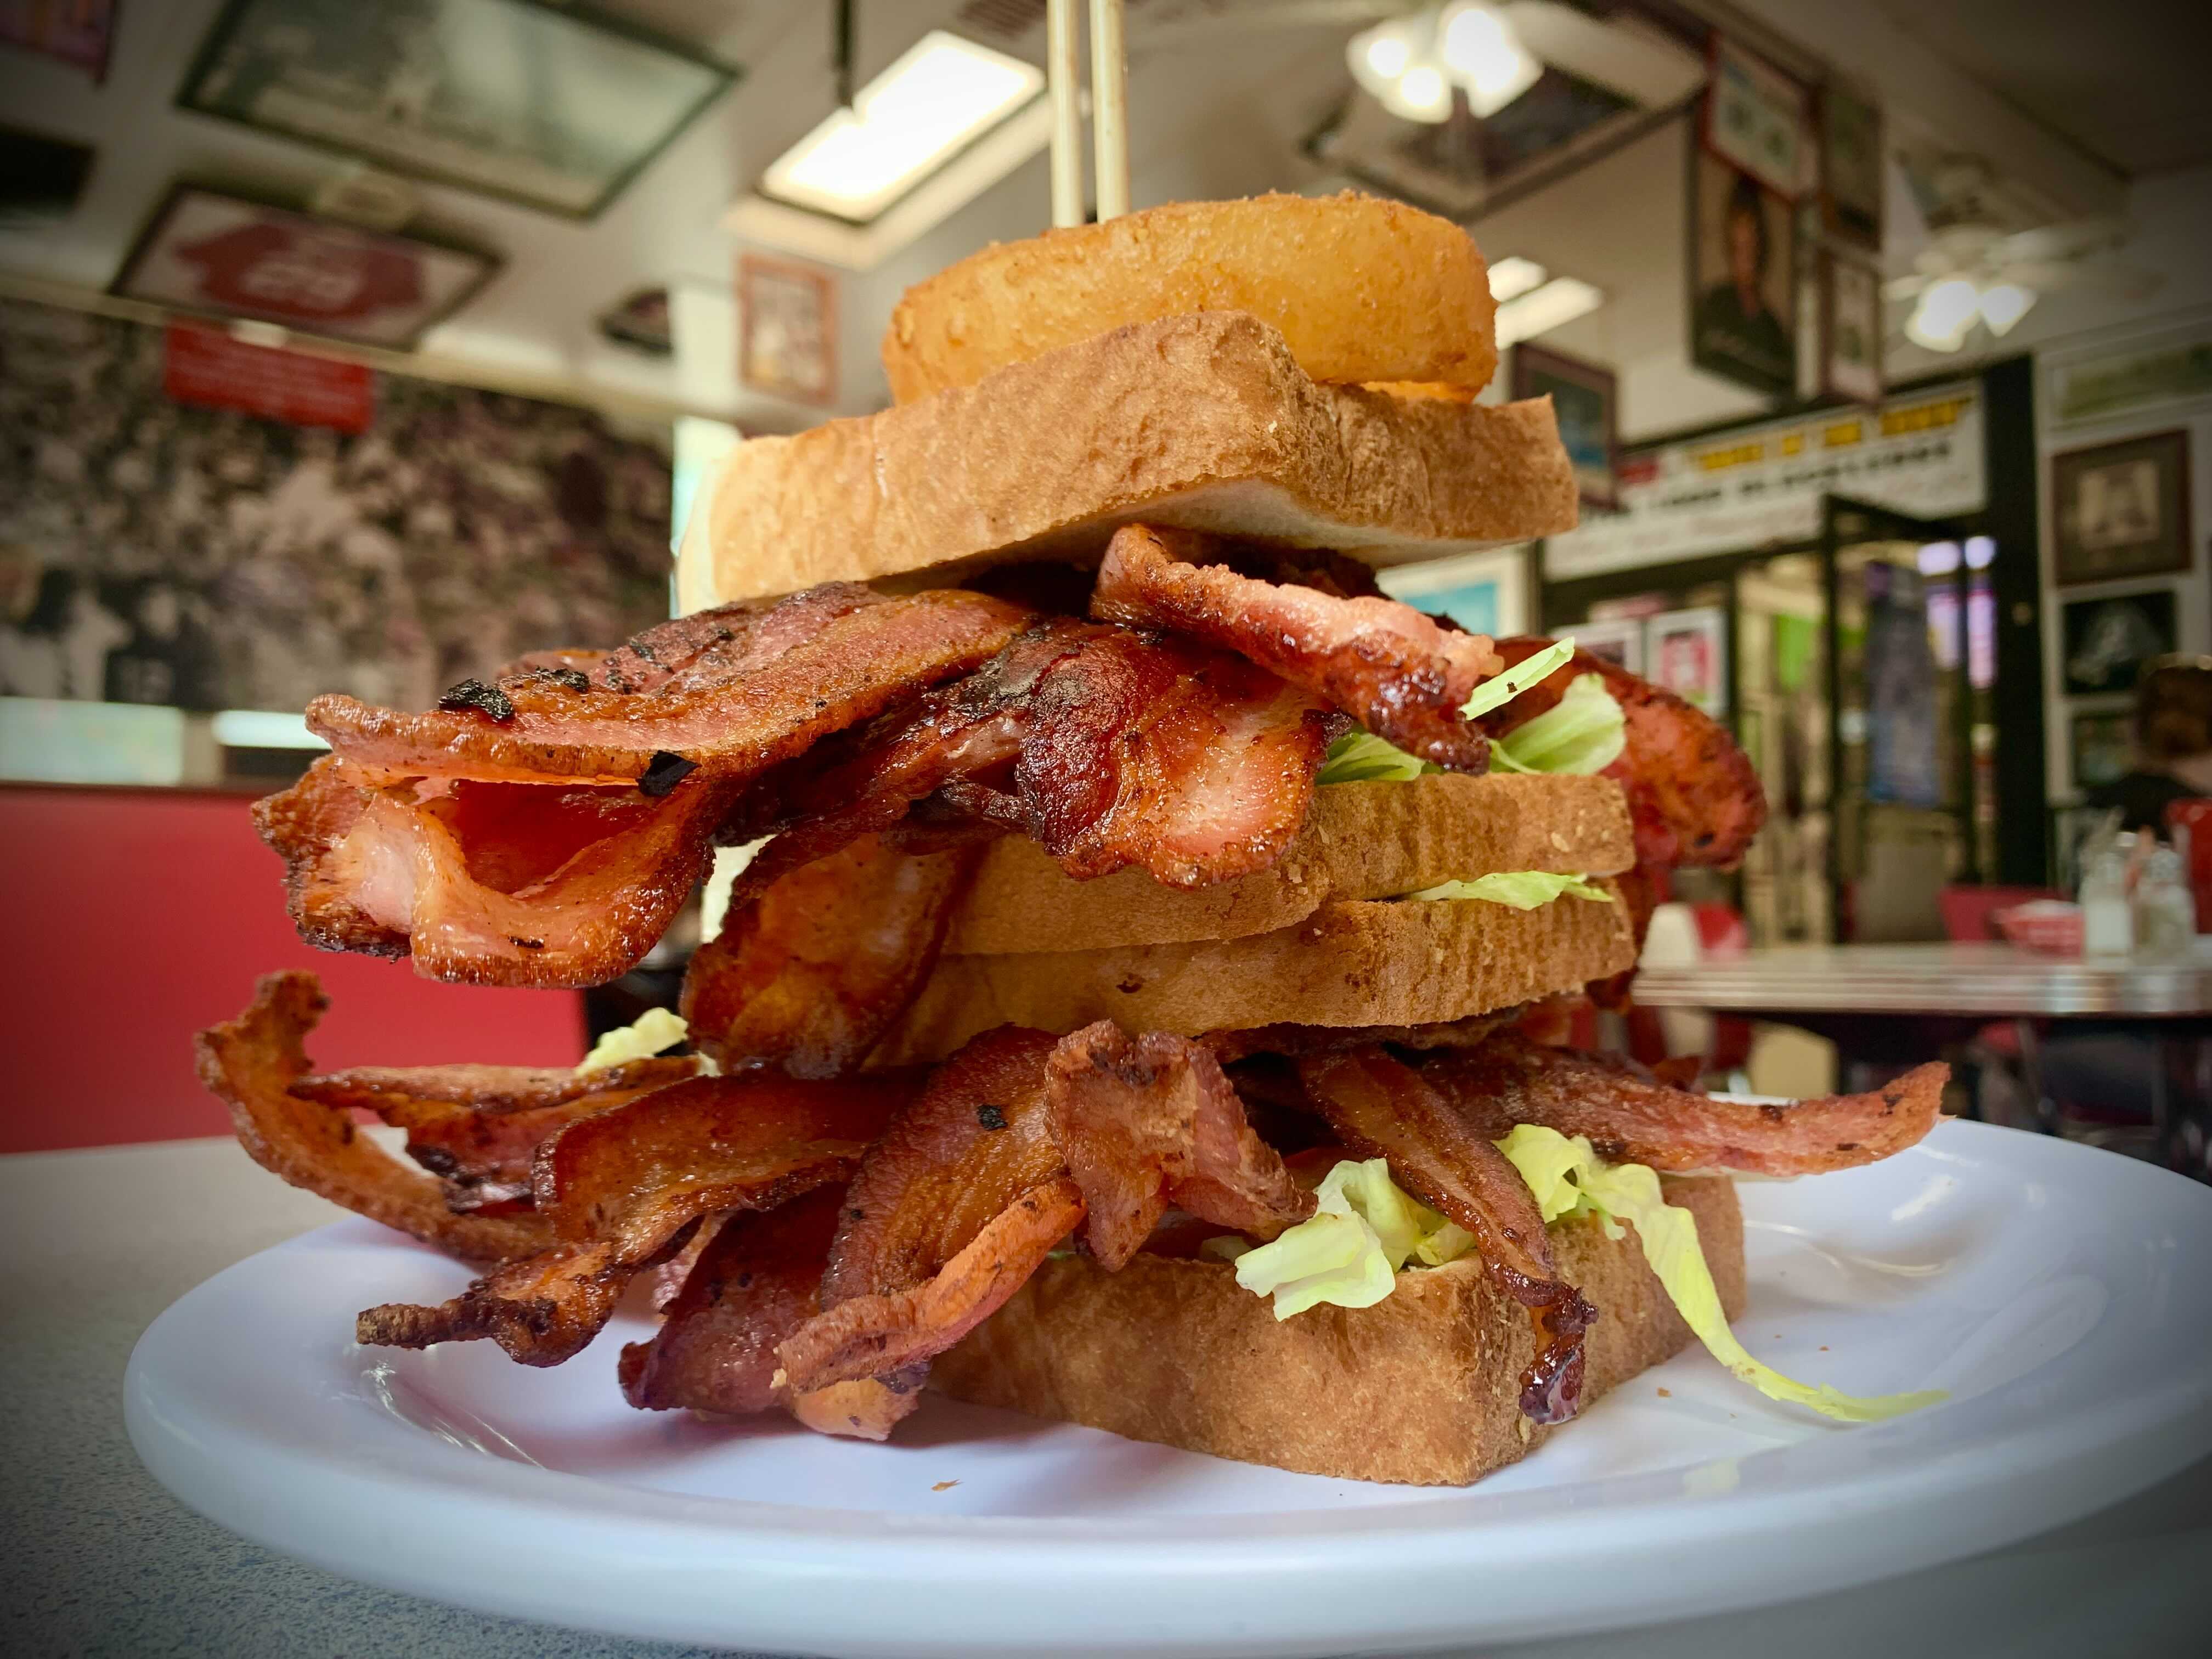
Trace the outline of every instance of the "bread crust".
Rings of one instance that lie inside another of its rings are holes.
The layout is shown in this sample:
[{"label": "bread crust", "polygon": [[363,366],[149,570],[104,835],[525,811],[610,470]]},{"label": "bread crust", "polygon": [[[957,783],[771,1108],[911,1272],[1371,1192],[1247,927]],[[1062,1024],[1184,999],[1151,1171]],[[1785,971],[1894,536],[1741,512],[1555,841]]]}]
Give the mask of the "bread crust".
[{"label": "bread crust", "polygon": [[1320,382],[1435,381],[1478,392],[1496,372],[1495,309],[1486,265],[1471,236],[1451,222],[1392,201],[1346,191],[1328,199],[1275,193],[1235,200],[1168,204],[978,251],[908,289],[893,312],[880,350],[894,398],[900,404],[979,381],[994,370],[1079,342],[1109,327],[1198,311],[1235,310],[1256,314],[1283,332],[1304,370]]},{"label": "bread crust", "polygon": [[1027,837],[1006,836],[992,844],[949,931],[945,950],[954,955],[1052,952],[1244,937],[1292,925],[1328,901],[1390,897],[1450,879],[1522,869],[1596,876],[1619,874],[1634,862],[1633,833],[1620,787],[1603,776],[1435,774],[1405,781],[1329,785],[1316,791],[1307,825],[1281,862],[1254,875],[1199,890],[1170,889],[1135,867],[1085,882],[1068,877],[1042,848]]},{"label": "bread crust", "polygon": [[1223,940],[1010,956],[944,957],[902,1019],[871,1057],[871,1065],[907,1064],[942,1059],[978,1032],[1007,1023],[1065,1034],[1105,1018],[1129,1030],[1163,1030],[1187,1036],[1284,1024],[1330,1026],[1413,1025],[1454,1021],[1570,990],[1632,966],[1637,951],[1625,906],[1565,896],[1529,912],[1480,900],[1327,902],[1302,921],[1267,933]]},{"label": "bread crust", "polygon": [[1577,522],[1577,489],[1547,398],[1491,406],[1318,385],[1301,370],[1280,333],[1255,316],[1217,311],[1131,325],[998,371],[976,385],[870,416],[831,422],[793,436],[751,438],[732,447],[702,485],[678,558],[686,606],[790,592],[833,580],[893,582],[926,572],[936,586],[1002,561],[1094,557],[1120,524],[1140,520],[1353,553],[1379,564],[1433,557],[1558,532]]},{"label": "bread crust", "polygon": [[[1364,1310],[1322,1305],[1279,1323],[1268,1301],[1242,1290],[1224,1263],[1140,1255],[1115,1274],[1075,1255],[1049,1260],[1000,1311],[933,1365],[930,1385],[961,1399],[1101,1428],[1133,1438],[1339,1479],[1462,1486],[1524,1455],[1557,1430],[1534,1427],[1524,1440],[1516,1381],[1534,1354],[1527,1311],[1498,1292],[1474,1259],[1401,1273],[1392,1296]],[[1601,1311],[1586,1338],[1584,1407],[1695,1340],[1644,1261],[1632,1233],[1612,1242],[1593,1219],[1551,1228],[1558,1267]],[[1733,1184],[1725,1176],[1664,1180],[1667,1201],[1690,1210],[1728,1316],[1741,1317],[1746,1297],[1742,1223]]]}]

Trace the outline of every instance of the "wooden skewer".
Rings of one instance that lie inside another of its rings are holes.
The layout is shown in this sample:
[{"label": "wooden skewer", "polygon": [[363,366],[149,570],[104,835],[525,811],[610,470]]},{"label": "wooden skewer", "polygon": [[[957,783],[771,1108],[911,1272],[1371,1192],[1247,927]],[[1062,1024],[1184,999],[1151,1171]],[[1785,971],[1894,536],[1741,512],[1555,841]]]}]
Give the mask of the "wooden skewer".
[{"label": "wooden skewer", "polygon": [[1083,143],[1079,115],[1076,0],[1048,0],[1047,69],[1053,116],[1050,157],[1053,226],[1067,227],[1084,223]]},{"label": "wooden skewer", "polygon": [[1091,40],[1094,131],[1093,149],[1097,216],[1101,221],[1129,211],[1129,170],[1127,130],[1127,69],[1122,0],[1091,0]]}]

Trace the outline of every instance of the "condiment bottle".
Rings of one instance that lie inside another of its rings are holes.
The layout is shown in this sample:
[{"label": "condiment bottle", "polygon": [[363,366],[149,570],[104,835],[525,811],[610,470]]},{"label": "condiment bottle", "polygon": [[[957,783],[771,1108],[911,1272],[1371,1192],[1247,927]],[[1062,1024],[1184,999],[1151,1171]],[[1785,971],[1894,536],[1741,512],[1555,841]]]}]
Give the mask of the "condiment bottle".
[{"label": "condiment bottle", "polygon": [[2082,915],[2082,951],[2085,957],[2126,957],[2133,948],[2133,922],[2127,886],[2128,860],[2126,849],[2109,842],[2094,852],[2087,863],[2078,896]]},{"label": "condiment bottle", "polygon": [[2173,962],[2186,957],[2192,949],[2196,924],[2194,897],[2185,880],[2181,859],[2177,850],[2160,846],[2148,853],[2143,860],[2132,899],[2133,953],[2138,960]]}]

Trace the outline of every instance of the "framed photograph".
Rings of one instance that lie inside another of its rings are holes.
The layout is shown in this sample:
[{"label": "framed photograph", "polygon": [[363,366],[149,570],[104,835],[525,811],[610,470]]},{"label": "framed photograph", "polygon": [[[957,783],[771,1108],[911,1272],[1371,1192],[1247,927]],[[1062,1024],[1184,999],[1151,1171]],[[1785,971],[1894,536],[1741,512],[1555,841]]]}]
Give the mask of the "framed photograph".
[{"label": "framed photograph", "polygon": [[59,60],[88,74],[96,84],[104,81],[116,27],[118,0],[0,0],[0,43]]},{"label": "framed photograph", "polygon": [[1702,607],[1662,612],[1648,617],[1644,623],[1646,658],[1645,677],[1717,719],[1727,716],[1726,614],[1720,607]]},{"label": "framed photograph", "polygon": [[837,388],[835,279],[828,271],[796,263],[746,253],[739,260],[738,293],[740,343],[739,379],[748,389],[793,401],[826,407],[835,403]]},{"label": "framed photograph", "polygon": [[2069,724],[2069,744],[2072,773],[2076,790],[2087,790],[2116,781],[2128,772],[2132,755],[2131,714],[2126,709],[2073,714]]},{"label": "framed photograph", "polygon": [[1880,403],[1883,393],[1882,355],[1884,335],[1881,272],[1875,267],[1827,249],[1820,254],[1820,388],[1823,395],[1869,405]]},{"label": "framed photograph", "polygon": [[1711,78],[1705,104],[1704,144],[1716,157],[1794,204],[1809,184],[1811,94],[1808,86],[1717,34],[1712,39]]},{"label": "framed photograph", "polygon": [[1819,99],[1820,121],[1820,202],[1824,230],[1830,237],[1871,255],[1879,255],[1882,246],[1885,156],[1883,121],[1880,106],[1852,88],[1832,81],[1822,89]]},{"label": "framed photograph", "polygon": [[1571,635],[1578,647],[1639,676],[1645,672],[1644,624],[1641,619],[1589,620],[1556,630],[1561,637]]},{"label": "framed photograph", "polygon": [[1774,398],[1794,398],[1797,383],[1796,273],[1793,212],[1789,202],[1752,174],[1693,145],[1691,151],[1688,270],[1692,357],[1696,367]]},{"label": "framed photograph", "polygon": [[1618,453],[1617,380],[1613,371],[1532,344],[1521,343],[1513,347],[1511,387],[1516,400],[1549,395],[1553,400],[1559,434],[1572,465],[1583,502],[1608,511],[1618,506],[1617,459]]},{"label": "framed photograph", "polygon": [[353,227],[186,185],[177,186],[161,204],[128,254],[110,290],[116,295],[184,312],[255,319],[306,332],[389,349],[409,350],[426,331],[464,305],[500,268],[491,253]]},{"label": "framed photograph", "polygon": [[708,103],[730,86],[739,72],[632,26],[544,0],[412,0],[406,5],[360,4],[357,0],[228,0],[177,95],[179,106],[362,159],[391,172],[442,182],[573,218],[593,217]]},{"label": "framed photograph", "polygon": [[1378,573],[1377,582],[1388,595],[1428,614],[1448,616],[1468,631],[1499,638],[1529,632],[1532,627],[1527,554],[1522,547],[1488,550],[1389,568]]},{"label": "framed photograph", "polygon": [[2051,459],[2052,514],[2055,582],[2062,586],[2186,571],[2191,565],[2193,547],[2189,514],[2187,434],[2179,428],[2056,455]]},{"label": "framed photograph", "polygon": [[2177,650],[2176,595],[2169,587],[2135,593],[2071,601],[2063,606],[2063,682],[2065,694],[2075,696],[2133,690],[2143,663]]}]

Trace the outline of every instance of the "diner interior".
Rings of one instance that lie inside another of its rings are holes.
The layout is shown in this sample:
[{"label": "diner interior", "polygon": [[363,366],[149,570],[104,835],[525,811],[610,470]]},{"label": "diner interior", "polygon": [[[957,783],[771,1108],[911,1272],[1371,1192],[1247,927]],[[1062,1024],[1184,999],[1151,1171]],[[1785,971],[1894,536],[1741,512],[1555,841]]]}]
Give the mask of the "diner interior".
[{"label": "diner interior", "polygon": [[[1739,862],[1660,873],[1632,992],[1563,1009],[1577,1042],[1694,1089],[1793,1098],[1876,1091],[1945,1061],[1944,1112],[2212,1181],[2212,110],[2208,9],[2160,0],[1138,0],[1095,9],[1122,31],[1127,91],[1099,81],[1095,21],[1073,115],[1125,160],[1057,179],[1048,0],[49,0],[0,9],[0,853],[15,939],[3,974],[10,1066],[0,1147],[18,1227],[95,1206],[36,1259],[87,1283],[143,1214],[179,1230],[179,1261],[112,1304],[112,1346],[197,1279],[333,1213],[247,1169],[191,1044],[283,969],[317,973],[331,1006],[312,1038],[316,1066],[576,1066],[600,1039],[678,1001],[754,847],[725,846],[641,961],[590,989],[447,983],[379,953],[328,953],[303,940],[253,810],[330,751],[302,714],[321,695],[425,710],[532,653],[609,648],[674,614],[676,550],[732,450],[894,405],[879,345],[909,287],[988,246],[1166,203],[1362,191],[1463,226],[1486,261],[1500,364],[1478,402],[1550,397],[1580,498],[1573,529],[1382,570],[1382,592],[1474,635],[1567,639],[1711,715],[1748,757],[1768,814]],[[154,1652],[154,1612],[251,1551],[206,1528],[159,1559],[176,1583],[49,1606],[21,1651]],[[383,1589],[356,1650],[287,1562],[233,1628],[195,1601],[180,1651],[402,1652]],[[410,1651],[532,1652],[537,1627],[459,1612]],[[216,1202],[236,1236],[179,1219]]]}]

